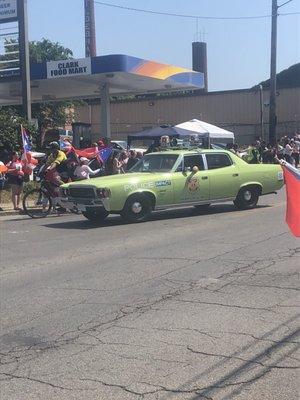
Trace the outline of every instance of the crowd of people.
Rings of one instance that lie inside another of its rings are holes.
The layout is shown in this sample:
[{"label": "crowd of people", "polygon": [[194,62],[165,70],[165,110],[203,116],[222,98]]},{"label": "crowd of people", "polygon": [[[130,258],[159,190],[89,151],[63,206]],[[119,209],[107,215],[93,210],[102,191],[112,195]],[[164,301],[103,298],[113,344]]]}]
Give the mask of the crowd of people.
[{"label": "crowd of people", "polygon": [[[93,156],[88,158],[80,155],[71,145],[61,151],[59,142],[51,142],[48,148],[48,153],[44,159],[38,161],[38,165],[35,166],[36,170],[40,169],[42,164],[45,168],[43,170],[51,175],[52,183],[58,186],[65,182],[88,179],[92,176],[101,176],[127,173],[143,156],[143,153],[132,150],[117,150],[113,148],[112,144],[104,138],[91,146]],[[295,135],[292,139],[285,136],[278,140],[275,146],[268,144],[258,137],[253,144],[246,149],[242,149],[236,144],[230,144],[225,147],[251,164],[264,163],[275,163],[282,159],[293,165],[297,168],[299,165],[300,143],[300,135]],[[9,184],[11,189],[11,200],[14,210],[20,210],[21,198],[22,190],[24,181],[28,180],[32,171],[29,170],[24,167],[24,161],[18,152],[13,152],[9,153],[5,148],[0,153],[0,211],[3,211],[1,207],[1,194],[6,184]],[[169,147],[177,146],[177,139],[171,139],[167,136],[162,136],[153,142],[145,153],[153,152],[163,150]],[[104,160],[99,156],[101,149],[109,149],[108,157]]]},{"label": "crowd of people", "polygon": [[292,138],[285,136],[277,140],[276,145],[273,146],[265,141],[257,138],[253,144],[243,151],[244,150],[239,149],[238,144],[228,145],[227,148],[244,159],[249,163],[253,164],[264,163],[276,163],[280,160],[284,160],[298,168],[299,164],[300,144],[300,135],[296,135]]},{"label": "crowd of people", "polygon": [[[104,144],[104,141],[100,140],[93,144],[94,150],[93,155],[89,158],[78,155],[72,145],[61,151],[59,142],[51,142],[46,149],[47,153],[45,157],[36,161],[36,165],[34,165],[34,176],[37,171],[43,170],[44,176],[54,185],[58,186],[69,181],[88,179],[92,176],[101,176],[125,173],[137,163],[143,154],[133,150],[125,151],[115,150],[109,142]],[[25,167],[24,158],[16,151],[10,152],[3,148],[0,152],[0,211],[3,211],[1,204],[1,195],[5,187],[9,185],[11,192],[11,200],[14,210],[21,210],[21,196],[24,182],[28,181],[32,171]],[[104,148],[110,149],[109,156],[104,162],[99,155],[99,151]]]}]

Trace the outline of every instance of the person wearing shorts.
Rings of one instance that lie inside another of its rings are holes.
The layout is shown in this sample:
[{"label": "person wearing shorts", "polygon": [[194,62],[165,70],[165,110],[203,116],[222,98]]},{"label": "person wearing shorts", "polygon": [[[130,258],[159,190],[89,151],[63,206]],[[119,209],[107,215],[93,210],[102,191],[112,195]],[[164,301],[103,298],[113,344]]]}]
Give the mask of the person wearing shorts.
[{"label": "person wearing shorts", "polygon": [[4,164],[1,160],[0,163],[0,212],[5,210],[3,210],[2,206],[1,208],[2,194],[3,189],[4,191],[5,180],[5,176],[4,172],[1,171],[1,167],[4,167]]},{"label": "person wearing shorts", "polygon": [[21,196],[24,180],[24,175],[22,163],[19,157],[19,153],[14,152],[12,155],[12,161],[7,164],[8,169],[7,173],[8,179],[8,183],[10,184],[11,188],[11,197],[14,209],[15,210],[20,210],[20,204]]}]

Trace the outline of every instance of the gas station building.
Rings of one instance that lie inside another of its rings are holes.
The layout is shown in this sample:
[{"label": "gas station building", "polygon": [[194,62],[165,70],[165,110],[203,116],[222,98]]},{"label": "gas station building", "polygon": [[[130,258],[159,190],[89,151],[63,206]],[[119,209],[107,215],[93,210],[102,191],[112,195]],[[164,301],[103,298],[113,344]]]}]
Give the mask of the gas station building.
[{"label": "gas station building", "polygon": [[[53,61],[30,65],[31,79],[30,85],[32,102],[42,102],[66,100],[87,100],[100,99],[98,136],[111,137],[111,121],[110,100],[111,96],[117,96],[171,92],[200,89],[204,87],[204,77],[203,73],[193,71],[185,68],[169,65],[125,55],[109,55],[103,56],[69,60]],[[22,85],[19,79],[4,78],[0,79],[0,106],[22,104]]]}]

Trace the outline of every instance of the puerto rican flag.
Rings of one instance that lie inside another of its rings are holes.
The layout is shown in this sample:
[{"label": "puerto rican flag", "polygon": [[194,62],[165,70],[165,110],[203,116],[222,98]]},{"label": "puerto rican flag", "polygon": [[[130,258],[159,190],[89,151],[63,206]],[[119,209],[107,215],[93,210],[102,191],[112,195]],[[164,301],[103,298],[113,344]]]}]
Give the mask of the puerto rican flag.
[{"label": "puerto rican flag", "polygon": [[108,147],[101,149],[98,154],[99,157],[102,162],[105,163],[107,161],[111,154],[113,150],[112,148]]},{"label": "puerto rican flag", "polygon": [[300,171],[287,162],[281,162],[282,165],[286,187],[287,208],[286,209],[286,221],[290,229],[294,236],[300,237]]},{"label": "puerto rican flag", "polygon": [[23,167],[23,172],[26,174],[30,175],[35,167],[38,163],[38,161],[33,157],[32,156],[31,150],[32,150],[30,141],[29,136],[25,128],[21,125],[21,131],[23,147],[23,153],[21,158]]},{"label": "puerto rican flag", "polygon": [[21,125],[21,133],[22,137],[23,149],[24,153],[31,151],[31,145],[29,137],[27,132],[25,128]]},{"label": "puerto rican flag", "polygon": [[70,140],[64,139],[60,139],[60,149],[68,153],[73,149],[73,148],[72,144],[68,141]]}]

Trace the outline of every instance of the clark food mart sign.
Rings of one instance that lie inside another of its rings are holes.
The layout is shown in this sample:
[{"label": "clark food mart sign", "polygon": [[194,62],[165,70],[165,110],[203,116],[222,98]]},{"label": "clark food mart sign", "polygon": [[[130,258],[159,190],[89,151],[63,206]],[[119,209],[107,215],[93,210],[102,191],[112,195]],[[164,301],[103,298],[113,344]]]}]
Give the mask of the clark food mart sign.
[{"label": "clark food mart sign", "polygon": [[4,21],[8,19],[17,18],[17,0],[0,0],[0,21]]},{"label": "clark food mart sign", "polygon": [[84,58],[80,59],[75,60],[75,59],[59,61],[55,61],[47,62],[47,79],[55,78],[75,76],[82,75],[91,75],[91,58]]}]

